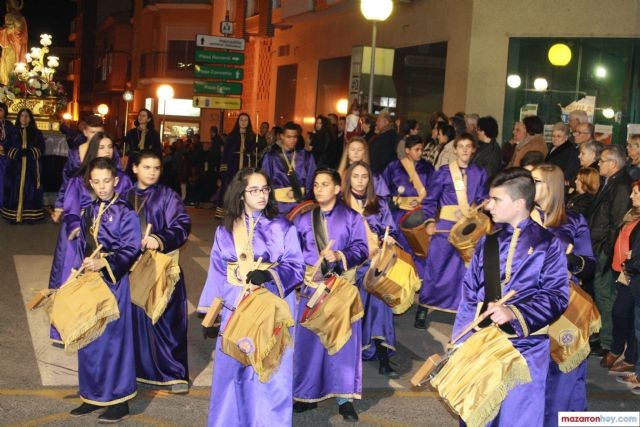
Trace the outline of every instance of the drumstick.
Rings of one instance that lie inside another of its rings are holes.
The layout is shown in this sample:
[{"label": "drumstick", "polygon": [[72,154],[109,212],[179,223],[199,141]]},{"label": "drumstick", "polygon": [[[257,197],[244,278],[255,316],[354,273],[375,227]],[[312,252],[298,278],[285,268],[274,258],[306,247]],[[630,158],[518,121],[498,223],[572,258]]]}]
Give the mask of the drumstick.
[{"label": "drumstick", "polygon": [[389,227],[388,225],[385,229],[385,232],[383,237],[382,248],[380,254],[380,259],[383,259],[386,248],[386,241],[389,235]]},{"label": "drumstick", "polygon": [[149,237],[152,228],[152,224],[148,224],[146,228],[145,234],[144,235],[143,240]]},{"label": "drumstick", "polygon": [[[315,265],[313,266],[311,275],[310,276],[312,281],[321,265],[324,259],[320,256]],[[331,247],[335,242],[332,240],[328,242],[328,243],[324,250],[327,250],[331,248]]]},{"label": "drumstick", "polygon": [[[459,340],[463,337],[469,332],[477,326],[489,316],[488,312],[486,311],[476,319],[472,322],[457,336],[449,344],[453,345]],[[503,305],[506,301],[515,296],[517,292],[515,290],[511,290],[500,299],[495,303],[499,305]]]},{"label": "drumstick", "polygon": [[[252,285],[252,284],[247,282],[246,277],[243,277],[242,280],[244,281],[243,286],[243,288],[241,292],[238,296],[234,304],[234,308],[237,307],[240,302],[244,297],[247,293]],[[256,270],[262,262],[263,257],[259,257],[257,261],[255,262],[251,271]]]},{"label": "drumstick", "polygon": [[574,248],[574,245],[570,243],[567,247],[565,251],[565,254],[568,255],[572,253]]}]

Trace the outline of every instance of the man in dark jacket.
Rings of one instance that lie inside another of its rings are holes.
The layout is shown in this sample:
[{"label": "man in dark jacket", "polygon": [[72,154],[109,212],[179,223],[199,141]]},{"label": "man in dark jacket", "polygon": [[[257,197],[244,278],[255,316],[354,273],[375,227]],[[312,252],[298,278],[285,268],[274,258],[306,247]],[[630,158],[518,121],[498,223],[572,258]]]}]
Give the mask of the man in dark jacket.
[{"label": "man in dark jacket", "polygon": [[370,147],[370,160],[373,173],[382,173],[387,165],[392,161],[397,159],[396,148],[399,138],[393,120],[388,112],[382,111],[378,116],[376,122],[376,127],[378,134],[372,141]]},{"label": "man in dark jacket", "polygon": [[[591,238],[597,263],[594,279],[594,299],[602,319],[602,328],[600,332],[600,344],[603,350],[607,351],[611,349],[612,339],[612,311],[615,298],[615,281],[611,268],[611,264],[617,232],[625,214],[630,206],[631,181],[625,169],[626,163],[626,156],[620,146],[611,145],[604,148],[599,161],[600,174],[604,179],[604,183],[600,188],[593,205],[589,219],[589,226],[591,233]],[[609,356],[605,353],[603,360]]]},{"label": "man in dark jacket", "polygon": [[478,141],[477,150],[473,158],[472,162],[486,170],[488,179],[492,177],[501,169],[502,157],[501,149],[496,140],[498,133],[498,122],[491,116],[482,117],[477,120],[476,131]]}]

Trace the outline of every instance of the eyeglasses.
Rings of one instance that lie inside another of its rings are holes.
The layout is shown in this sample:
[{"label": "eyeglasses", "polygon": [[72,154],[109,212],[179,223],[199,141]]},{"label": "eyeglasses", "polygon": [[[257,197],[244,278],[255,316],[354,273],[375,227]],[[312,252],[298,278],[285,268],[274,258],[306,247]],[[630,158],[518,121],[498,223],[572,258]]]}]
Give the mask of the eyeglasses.
[{"label": "eyeglasses", "polygon": [[613,161],[615,159],[604,159],[602,158],[598,160],[598,164],[599,163],[601,164],[609,161]]},{"label": "eyeglasses", "polygon": [[581,135],[579,134],[587,135],[591,133],[588,131],[573,131],[572,134],[575,135]]},{"label": "eyeglasses", "polygon": [[267,195],[271,192],[271,187],[267,186],[260,188],[253,188],[245,190],[245,192],[250,194],[250,195],[254,197],[257,196],[262,193],[262,194]]},{"label": "eyeglasses", "polygon": [[545,181],[538,179],[534,179],[534,183],[537,184],[541,183],[545,183]]}]

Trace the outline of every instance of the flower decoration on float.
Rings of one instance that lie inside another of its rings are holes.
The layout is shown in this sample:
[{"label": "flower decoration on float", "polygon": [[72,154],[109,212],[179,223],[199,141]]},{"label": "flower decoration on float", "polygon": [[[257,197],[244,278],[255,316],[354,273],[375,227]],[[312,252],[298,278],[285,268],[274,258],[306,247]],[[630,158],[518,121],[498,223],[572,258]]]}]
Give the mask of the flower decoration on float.
[{"label": "flower decoration on float", "polygon": [[11,103],[17,98],[56,98],[56,107],[61,108],[67,104],[65,87],[62,84],[53,80],[56,69],[60,66],[59,57],[53,55],[49,55],[49,48],[52,44],[52,36],[48,34],[40,34],[40,43],[41,47],[32,47],[29,52],[25,55],[24,62],[17,62],[14,66],[13,72],[9,75],[9,81],[7,85],[0,87],[0,101],[4,102]]}]

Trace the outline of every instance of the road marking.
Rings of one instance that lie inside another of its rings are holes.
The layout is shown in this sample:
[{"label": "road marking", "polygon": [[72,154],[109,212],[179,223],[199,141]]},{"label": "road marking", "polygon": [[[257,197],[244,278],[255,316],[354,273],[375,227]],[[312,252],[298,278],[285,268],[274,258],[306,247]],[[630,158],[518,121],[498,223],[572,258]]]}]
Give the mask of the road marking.
[{"label": "road marking", "polygon": [[[40,374],[42,385],[46,386],[55,385],[77,385],[77,354],[66,354],[63,349],[52,346],[49,337],[49,320],[43,308],[27,312],[28,324],[35,356]],[[48,287],[48,281],[53,257],[44,255],[14,255],[13,258],[25,307],[32,297],[35,291]]]}]

